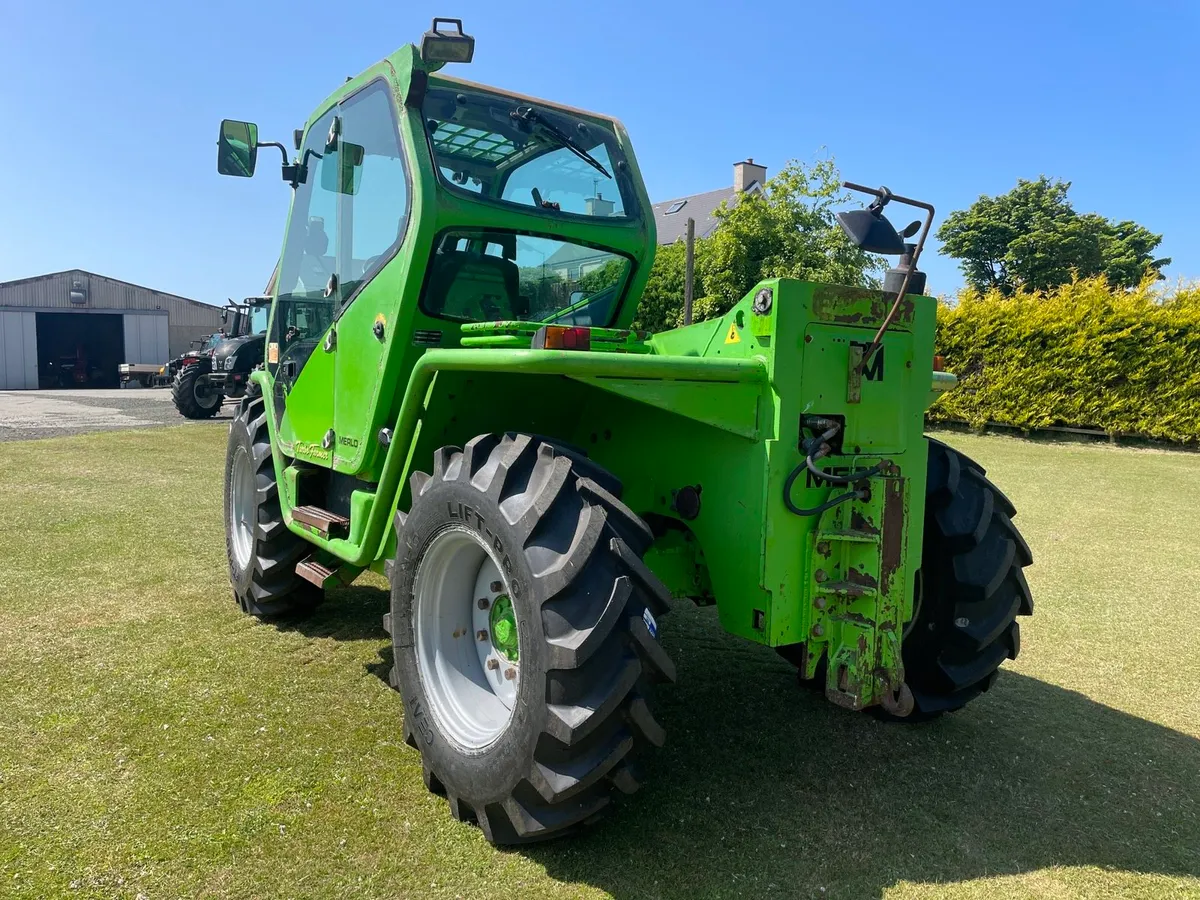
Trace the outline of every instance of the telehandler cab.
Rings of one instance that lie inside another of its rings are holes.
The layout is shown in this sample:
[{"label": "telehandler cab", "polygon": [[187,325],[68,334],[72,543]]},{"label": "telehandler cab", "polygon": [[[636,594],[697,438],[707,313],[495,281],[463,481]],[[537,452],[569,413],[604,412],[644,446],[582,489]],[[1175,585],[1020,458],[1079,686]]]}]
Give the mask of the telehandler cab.
[{"label": "telehandler cab", "polygon": [[[882,291],[775,279],[756,284],[725,316],[656,335],[629,330],[657,247],[651,206],[626,130],[612,118],[444,76],[445,62],[469,62],[475,45],[457,20],[438,20],[417,47],[409,44],[338,88],[295,135],[295,158],[279,143],[260,143],[254,124],[225,120],[218,136],[218,171],[252,176],[260,147],[278,147],[293,198],[273,295],[265,359],[230,428],[224,493],[229,569],[236,601],[253,616],[298,615],[369,567],[390,579],[391,684],[403,695],[405,740],[422,754],[426,785],[495,843],[512,844],[562,835],[595,820],[616,793],[639,788],[638,755],[666,737],[651,708],[651,685],[675,680],[675,667],[660,643],[660,620],[677,599],[714,606],[723,629],[780,651],[835,704],[895,719],[927,719],[963,706],[991,687],[1002,662],[1020,651],[1018,616],[1033,612],[1024,575],[1031,553],[1012,523],[1013,507],[974,461],[922,434],[924,409],[956,380],[934,366],[935,304],[915,266],[934,210],[879,189],[870,207],[839,216],[848,235],[866,250],[901,255]],[[925,222],[898,233],[882,213],[889,200],[924,208]]]}]

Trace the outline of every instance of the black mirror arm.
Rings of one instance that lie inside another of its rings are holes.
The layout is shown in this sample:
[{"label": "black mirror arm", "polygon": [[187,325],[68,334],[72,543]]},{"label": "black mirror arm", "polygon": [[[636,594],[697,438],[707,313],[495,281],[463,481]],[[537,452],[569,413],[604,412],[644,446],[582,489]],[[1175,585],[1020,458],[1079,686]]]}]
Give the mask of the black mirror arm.
[{"label": "black mirror arm", "polygon": [[271,147],[275,147],[279,149],[281,153],[283,165],[287,165],[289,162],[286,149],[283,144],[271,141],[273,142],[260,142],[256,144],[256,148]]},{"label": "black mirror arm", "polygon": [[864,351],[862,357],[861,370],[865,371],[875,353],[880,347],[883,336],[891,324],[907,293],[911,274],[915,270],[931,227],[935,210],[931,204],[893,194],[886,187],[877,189],[849,182],[843,182],[843,187],[875,196],[880,209],[889,202],[893,201],[912,206],[926,211],[926,216],[918,242],[911,256],[907,271],[896,299],[869,346]]}]

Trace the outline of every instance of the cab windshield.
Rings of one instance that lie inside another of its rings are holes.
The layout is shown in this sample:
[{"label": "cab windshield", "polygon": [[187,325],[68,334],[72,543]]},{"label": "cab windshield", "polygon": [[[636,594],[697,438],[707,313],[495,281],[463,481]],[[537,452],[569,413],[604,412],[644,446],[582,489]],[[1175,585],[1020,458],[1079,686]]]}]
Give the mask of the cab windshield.
[{"label": "cab windshield", "polygon": [[426,129],[439,174],[450,189],[525,207],[534,207],[548,214],[626,219],[638,216],[637,201],[627,173],[627,164],[611,126],[524,100],[485,92],[472,87],[431,83],[422,103]]},{"label": "cab windshield", "polygon": [[509,232],[482,230],[452,230],[438,239],[421,302],[422,308],[429,315],[466,322],[520,321],[588,326],[608,326],[632,268],[629,259],[610,252],[560,240]]},{"label": "cab windshield", "polygon": [[265,334],[268,324],[270,309],[269,305],[257,305],[252,307],[251,311],[250,334]]}]

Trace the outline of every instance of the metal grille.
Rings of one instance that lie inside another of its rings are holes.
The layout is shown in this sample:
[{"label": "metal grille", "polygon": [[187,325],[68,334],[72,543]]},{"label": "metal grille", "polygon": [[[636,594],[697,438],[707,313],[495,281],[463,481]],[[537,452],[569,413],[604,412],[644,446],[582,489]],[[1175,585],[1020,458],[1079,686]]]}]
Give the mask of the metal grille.
[{"label": "metal grille", "polygon": [[501,161],[516,152],[517,148],[510,139],[500,134],[466,126],[453,122],[443,122],[438,124],[432,136],[435,152],[438,156],[447,156],[496,163]]}]

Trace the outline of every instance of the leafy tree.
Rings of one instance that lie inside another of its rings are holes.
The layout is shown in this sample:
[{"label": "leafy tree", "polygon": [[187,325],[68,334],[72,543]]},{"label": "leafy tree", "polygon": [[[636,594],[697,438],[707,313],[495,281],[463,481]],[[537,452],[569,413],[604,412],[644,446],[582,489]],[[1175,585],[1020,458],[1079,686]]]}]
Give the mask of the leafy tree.
[{"label": "leafy tree", "polygon": [[566,305],[567,295],[567,286],[560,275],[539,266],[521,267],[519,271],[520,294],[529,301],[529,316],[532,321],[549,315]]},{"label": "leafy tree", "polygon": [[[673,329],[682,325],[685,290],[686,247],[682,240],[672,244],[658,247],[652,268],[639,302],[637,313],[632,328],[656,332]],[[703,280],[698,272],[694,272],[693,290],[696,296],[701,296],[703,291]],[[704,242],[697,241],[697,248]]]},{"label": "leafy tree", "polygon": [[1134,222],[1113,222],[1096,214],[1077,214],[1067,198],[1070,183],[1040,177],[1034,181],[1021,179],[1013,190],[997,197],[982,196],[967,209],[950,213],[936,234],[943,244],[941,253],[958,259],[967,283],[979,291],[995,289],[1008,296],[1019,290],[1044,291],[1071,281],[1074,277],[1087,278],[1103,274],[1115,287],[1134,287],[1147,277],[1162,278],[1160,269],[1171,261],[1152,257],[1162,238]]},{"label": "leafy tree", "polygon": [[583,274],[577,282],[576,289],[589,294],[608,288],[621,279],[627,265],[625,260],[618,258],[609,260],[602,265]]},{"label": "leafy tree", "polygon": [[[724,314],[760,280],[781,277],[854,285],[876,285],[873,275],[885,268],[881,258],[860,251],[844,236],[833,215],[853,199],[840,187],[840,176],[833,160],[827,159],[808,166],[792,160],[765,184],[761,193],[740,196],[736,203],[723,205],[716,213],[720,223],[711,236],[696,241],[694,319],[698,321]],[[635,321],[635,327],[658,331],[681,326],[685,275],[685,245],[681,242],[659,248]]]},{"label": "leafy tree", "polygon": [[705,305],[713,315],[723,315],[757,282],[766,278],[784,277],[837,284],[864,285],[872,283],[871,273],[883,270],[883,261],[854,247],[835,221],[835,212],[853,199],[841,186],[841,177],[832,158],[807,166],[792,160],[764,185],[762,193],[742,196],[734,205],[724,204],[716,213],[720,225],[706,241],[704,252],[698,255],[697,266],[705,281]]}]

